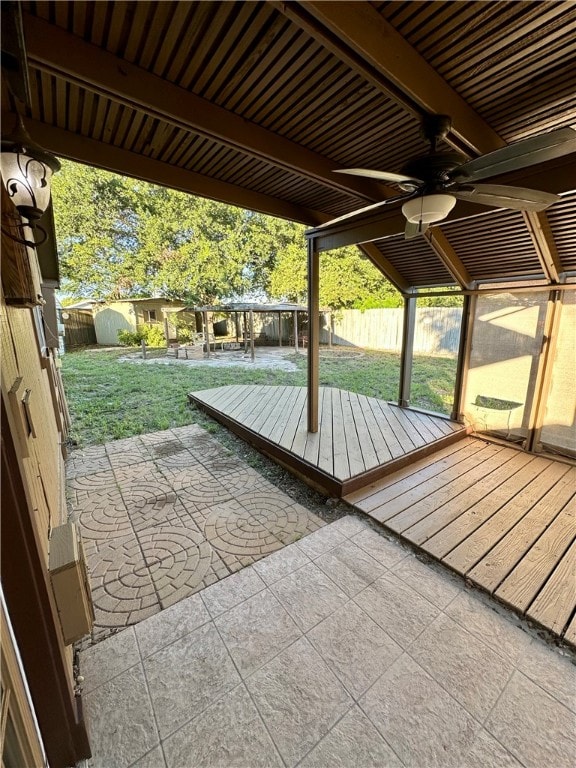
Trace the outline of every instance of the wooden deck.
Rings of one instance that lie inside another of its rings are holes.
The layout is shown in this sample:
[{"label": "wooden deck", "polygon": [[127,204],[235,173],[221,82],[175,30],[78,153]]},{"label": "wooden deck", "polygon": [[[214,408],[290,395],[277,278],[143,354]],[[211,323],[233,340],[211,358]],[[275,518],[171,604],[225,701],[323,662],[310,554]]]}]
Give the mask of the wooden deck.
[{"label": "wooden deck", "polygon": [[190,393],[189,399],[211,415],[261,450],[287,466],[311,484],[330,494],[340,496],[355,490],[429,454],[466,437],[466,430],[462,425],[443,418],[401,408],[380,400],[333,388],[321,388],[319,396],[319,432],[314,434],[307,432],[306,387],[239,385],[222,387]]},{"label": "wooden deck", "polygon": [[576,646],[576,538],[575,515],[576,467],[475,438],[467,438],[345,497],[348,502],[420,548],[515,610]]}]

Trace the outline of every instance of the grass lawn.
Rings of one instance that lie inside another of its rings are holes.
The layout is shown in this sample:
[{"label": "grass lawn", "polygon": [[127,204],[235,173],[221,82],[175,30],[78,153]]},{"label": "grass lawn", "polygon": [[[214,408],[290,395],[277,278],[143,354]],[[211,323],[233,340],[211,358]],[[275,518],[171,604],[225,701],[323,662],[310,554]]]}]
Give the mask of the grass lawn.
[{"label": "grass lawn", "polygon": [[[71,439],[80,447],[197,422],[212,432],[220,432],[220,427],[187,402],[187,392],[230,384],[306,385],[306,356],[293,354],[290,358],[299,368],[295,372],[267,369],[195,367],[175,364],[171,365],[137,364],[119,361],[119,357],[135,354],[136,350],[87,349],[66,353],[62,359],[62,373],[72,419]],[[397,399],[400,363],[398,354],[341,349],[321,350],[320,384],[390,400]],[[416,357],[414,363],[412,401],[413,405],[442,413],[448,413],[451,407],[456,361],[448,358]],[[165,356],[165,350],[150,351],[149,356]]]}]

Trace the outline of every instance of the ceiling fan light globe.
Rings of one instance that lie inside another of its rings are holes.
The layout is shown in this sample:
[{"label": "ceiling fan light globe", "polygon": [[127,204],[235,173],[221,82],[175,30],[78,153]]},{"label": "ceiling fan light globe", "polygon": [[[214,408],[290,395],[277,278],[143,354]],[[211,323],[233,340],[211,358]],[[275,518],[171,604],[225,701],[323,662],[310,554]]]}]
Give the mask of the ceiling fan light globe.
[{"label": "ceiling fan light globe", "polygon": [[451,195],[441,194],[434,194],[422,196],[409,200],[403,204],[402,211],[408,222],[415,223],[419,223],[428,224],[445,219],[456,204],[456,198]]}]

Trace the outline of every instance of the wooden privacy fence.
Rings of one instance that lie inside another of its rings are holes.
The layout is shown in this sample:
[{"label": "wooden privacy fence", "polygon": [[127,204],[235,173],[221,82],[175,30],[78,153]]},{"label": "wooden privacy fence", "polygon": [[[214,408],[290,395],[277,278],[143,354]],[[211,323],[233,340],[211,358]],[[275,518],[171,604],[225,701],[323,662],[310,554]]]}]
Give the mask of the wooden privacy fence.
[{"label": "wooden privacy fence", "polygon": [[[343,310],[332,313],[321,313],[321,321],[320,344],[330,344],[330,321],[332,324],[332,336],[331,341],[332,345],[355,346],[378,350],[401,351],[403,326],[403,308],[391,309]],[[416,309],[416,320],[414,344],[414,352],[418,354],[432,354],[455,355],[458,351],[462,310],[457,307],[426,307]]]},{"label": "wooden privacy fence", "polygon": [[93,316],[91,310],[68,309],[64,308],[62,314],[65,332],[65,349],[96,344],[96,335]]}]

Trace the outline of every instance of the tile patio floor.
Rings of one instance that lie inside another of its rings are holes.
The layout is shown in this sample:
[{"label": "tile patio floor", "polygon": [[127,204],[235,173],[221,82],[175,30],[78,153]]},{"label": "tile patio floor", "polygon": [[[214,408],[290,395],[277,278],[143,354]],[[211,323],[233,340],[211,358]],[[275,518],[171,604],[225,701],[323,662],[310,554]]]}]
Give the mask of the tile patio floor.
[{"label": "tile patio floor", "polygon": [[231,453],[199,426],[191,425],[112,442],[73,453],[66,465],[68,502],[72,518],[79,523],[86,555],[96,617],[91,641],[96,642],[125,627],[140,621],[319,528],[324,522],[286,495]]},{"label": "tile patio floor", "polygon": [[519,766],[569,768],[576,758],[576,669],[570,660],[518,626],[448,574],[428,565],[357,517],[345,517],[80,653],[80,670],[85,679],[83,699],[94,751],[89,766],[110,768],[269,768],[298,765],[304,768],[361,768],[410,767],[497,768]]},{"label": "tile patio floor", "polygon": [[567,659],[444,571],[423,562],[359,517],[349,516],[327,525],[265,480],[196,425],[119,441],[73,454],[67,465],[69,504],[82,528],[98,618],[91,642],[83,642],[79,658],[84,707],[94,753],[89,768],[354,768],[464,768],[520,766],[567,768],[576,760],[576,667]]}]

